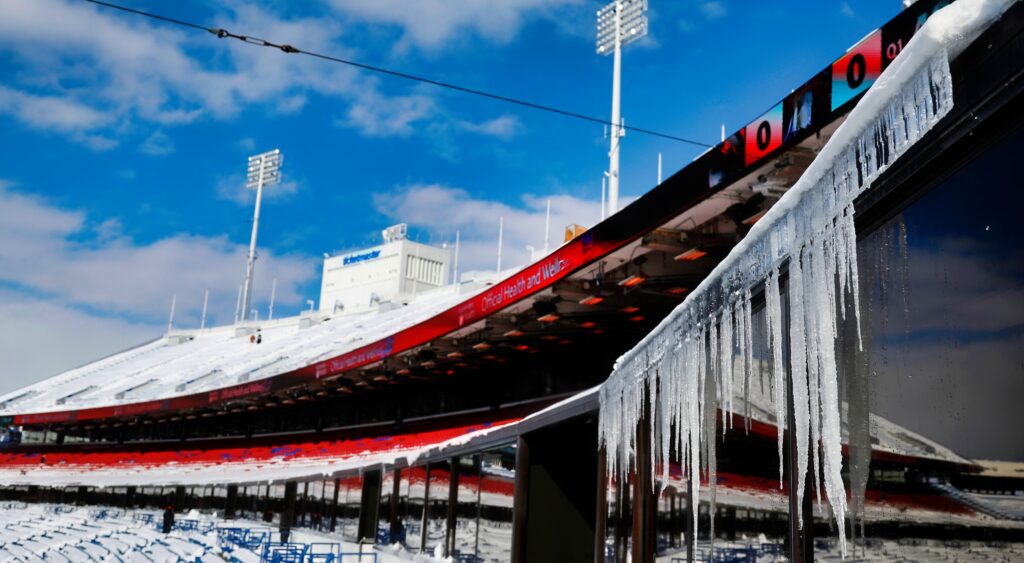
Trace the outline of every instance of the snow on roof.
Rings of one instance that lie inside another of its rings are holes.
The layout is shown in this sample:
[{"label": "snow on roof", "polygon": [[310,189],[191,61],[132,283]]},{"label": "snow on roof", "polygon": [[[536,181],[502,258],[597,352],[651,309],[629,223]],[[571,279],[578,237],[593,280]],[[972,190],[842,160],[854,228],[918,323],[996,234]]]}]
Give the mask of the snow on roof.
[{"label": "snow on roof", "polygon": [[[323,322],[308,323],[306,315],[202,330],[177,331],[146,344],[118,353],[0,396],[0,416],[29,412],[40,413],[76,409],[113,406],[168,398],[213,390],[245,382],[258,381],[307,366],[317,361],[348,352],[427,319],[465,299],[482,288],[472,288],[468,295],[464,286],[451,286],[420,295],[405,306],[393,309],[333,317],[312,317]],[[250,328],[263,336],[260,344],[250,343]]]}]

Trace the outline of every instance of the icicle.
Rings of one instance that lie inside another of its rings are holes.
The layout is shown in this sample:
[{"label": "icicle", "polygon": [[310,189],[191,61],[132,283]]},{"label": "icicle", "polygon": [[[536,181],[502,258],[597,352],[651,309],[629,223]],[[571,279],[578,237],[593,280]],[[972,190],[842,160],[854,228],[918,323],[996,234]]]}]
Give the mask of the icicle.
[{"label": "icicle", "polygon": [[[849,302],[857,324],[858,349],[862,349],[856,239],[853,202],[878,176],[952,109],[953,101],[946,46],[962,47],[967,38],[979,34],[986,17],[994,19],[1000,0],[962,0],[929,19],[926,29],[951,9],[961,14],[964,25],[950,15],[944,18],[947,29],[912,40],[875,83],[800,178],[705,280],[643,341],[617,361],[614,371],[600,391],[599,442],[606,448],[609,472],[624,487],[637,464],[636,430],[642,417],[658,417],[652,423],[652,482],[658,462],[667,480],[673,436],[693,491],[691,535],[696,536],[700,473],[707,474],[714,503],[716,408],[723,408],[723,432],[730,426],[734,410],[735,355],[740,355],[745,419],[749,431],[752,416],[750,386],[754,368],[758,370],[763,390],[763,372],[770,359],[770,382],[779,436],[780,481],[782,477],[781,437],[786,418],[786,400],[793,400],[799,494],[803,494],[809,457],[820,502],[822,488],[835,519],[845,523],[847,508],[841,473],[842,454],[836,350],[839,323]],[[779,267],[789,263],[789,333],[783,333]],[[766,303],[763,323],[754,321],[750,291],[764,282]],[[787,334],[790,339],[790,368],[794,374],[792,394],[786,393],[782,348]],[[845,524],[837,526],[842,554],[846,553]],[[970,12],[964,4],[983,4],[986,9]]]},{"label": "icicle", "polygon": [[804,303],[804,284],[801,263],[802,252],[799,249],[789,263],[789,271],[788,300],[790,309],[790,360],[792,387],[792,401],[794,412],[794,427],[791,432],[795,435],[797,448],[796,471],[798,479],[797,488],[797,517],[799,526],[803,527],[802,502],[806,479],[808,455],[809,402],[807,384],[807,355]]},{"label": "icicle", "polygon": [[726,430],[732,427],[733,399],[733,392],[732,388],[734,357],[733,328],[733,308],[730,303],[723,312],[720,327],[720,339],[721,349],[719,357],[720,361],[719,377],[722,382],[722,392],[724,400],[722,402],[722,433],[724,438]]},{"label": "icicle", "polygon": [[838,297],[839,303],[839,310],[845,321],[845,316],[846,306],[845,297],[848,285],[849,277],[849,269],[848,254],[849,250],[846,239],[846,234],[845,223],[841,215],[834,227],[830,229],[831,241],[839,285]]},{"label": "icicle", "polygon": [[[716,423],[718,404],[715,388],[712,381],[708,381],[705,385],[704,401],[703,405],[705,452],[705,473],[708,481],[709,493],[710,537],[713,544],[714,538],[714,517],[716,509],[716,469],[717,465],[716,450]],[[712,379],[716,370],[716,362],[710,361],[704,374],[705,379]],[[713,353],[712,360],[717,356],[713,326],[710,330],[712,336],[709,351]]]},{"label": "icicle", "polygon": [[687,380],[688,385],[687,402],[687,424],[686,429],[689,436],[689,457],[687,461],[687,466],[689,478],[692,482],[692,528],[691,533],[693,538],[697,538],[697,530],[699,494],[700,411],[698,398],[699,382],[702,380],[700,366],[703,355],[703,339],[694,339],[690,342],[688,367]]},{"label": "icicle", "polygon": [[[821,419],[819,395],[820,356],[818,352],[817,325],[820,321],[820,317],[812,306],[807,306],[808,298],[814,294],[814,287],[821,282],[815,274],[816,270],[812,267],[811,256],[808,251],[800,255],[802,276],[804,280],[803,298],[805,303],[805,340],[807,359],[806,367],[808,371],[808,386],[810,441],[810,450],[813,472],[814,486],[818,504],[821,509],[821,498],[819,453],[820,425]],[[802,273],[807,272],[808,276]]]},{"label": "icicle", "polygon": [[[658,401],[658,377],[648,378],[646,387],[648,391],[647,401],[648,405],[648,411],[646,414],[646,420],[650,421],[652,434],[651,438],[648,443],[648,462],[653,474],[657,467],[657,456],[659,449],[655,447],[659,439],[658,434],[660,431]],[[655,478],[650,479],[651,492],[657,491],[657,483]]]},{"label": "icicle", "polygon": [[778,279],[779,274],[777,268],[769,274],[765,283],[766,321],[769,336],[772,355],[772,366],[773,400],[776,418],[779,474],[779,489],[783,489],[783,442],[786,407],[785,396],[785,370],[782,360],[782,315]]},{"label": "icicle", "polygon": [[714,436],[714,429],[709,432],[705,411],[709,392],[714,396],[714,380],[710,381],[708,376],[709,370],[707,342],[708,338],[708,329],[706,325],[699,328],[697,358],[698,356],[697,375],[700,381],[699,392],[697,400],[701,410],[698,414],[698,432],[700,444],[698,459],[701,463],[697,470],[707,476],[708,446],[708,435]]},{"label": "icicle", "polygon": [[673,386],[674,379],[671,375],[673,369],[672,362],[675,356],[671,353],[666,353],[661,360],[658,382],[659,390],[658,396],[659,406],[659,420],[660,432],[659,439],[660,461],[662,469],[662,476],[661,481],[664,487],[669,484],[671,442],[672,430],[674,418],[673,403],[672,397],[676,396]]},{"label": "icicle", "polygon": [[840,526],[838,528],[841,553],[846,553],[844,519],[846,498],[841,475],[842,461],[838,395],[838,382],[835,352],[835,335],[832,327],[835,323],[836,310],[829,298],[833,278],[823,276],[828,270],[825,254],[824,245],[813,245],[812,250],[812,265],[814,270],[822,273],[822,279],[818,279],[812,287],[813,295],[810,300],[815,308],[817,316],[820,320],[816,324],[817,351],[820,359],[819,388],[821,415],[821,433],[822,465],[826,496]]},{"label": "icicle", "polygon": [[750,390],[750,378],[753,367],[753,348],[752,325],[752,309],[750,291],[748,287],[743,290],[742,303],[743,332],[744,348],[743,352],[744,374],[744,400],[746,404],[746,417],[747,431],[749,432],[751,427]]},{"label": "icicle", "polygon": [[[713,384],[713,396],[716,404],[722,404],[724,401],[723,384],[720,371],[721,351],[719,344],[720,338],[719,325],[716,319],[712,319],[709,329],[709,345],[708,374]],[[714,437],[715,429],[713,420],[712,427],[709,436]]]},{"label": "icicle", "polygon": [[858,344],[858,350],[863,351],[863,344],[861,323],[860,295],[857,256],[856,236],[854,218],[854,207],[852,202],[847,205],[841,217],[841,223],[845,248],[846,267],[850,281],[849,285],[853,301],[853,311],[856,324]]}]

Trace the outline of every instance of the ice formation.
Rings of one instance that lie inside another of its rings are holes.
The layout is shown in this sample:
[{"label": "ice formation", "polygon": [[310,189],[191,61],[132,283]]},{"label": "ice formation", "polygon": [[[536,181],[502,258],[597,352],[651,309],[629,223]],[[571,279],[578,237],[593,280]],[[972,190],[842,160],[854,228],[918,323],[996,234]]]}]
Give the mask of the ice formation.
[{"label": "ice formation", "polygon": [[[961,0],[935,14],[884,72],[793,187],[778,202],[697,289],[633,349],[622,356],[600,392],[599,442],[606,448],[608,473],[624,484],[635,468],[639,423],[646,409],[651,418],[651,468],[654,478],[660,468],[664,483],[671,455],[682,461],[689,479],[707,479],[714,503],[716,416],[721,410],[723,431],[733,418],[733,389],[738,385],[746,399],[753,365],[752,296],[764,293],[771,390],[778,433],[780,484],[782,477],[782,439],[787,413],[787,401],[792,400],[798,469],[798,494],[801,498],[810,471],[820,500],[822,490],[836,520],[841,553],[846,554],[845,519],[848,501],[842,478],[841,430],[836,347],[841,322],[854,322],[860,335],[859,288],[853,202],[879,175],[948,113],[953,105],[949,59],[965,47],[1013,2],[1009,0]],[[691,485],[694,537],[697,523],[698,487]],[[848,299],[854,319],[844,319]],[[793,375],[787,387],[787,371]]]}]

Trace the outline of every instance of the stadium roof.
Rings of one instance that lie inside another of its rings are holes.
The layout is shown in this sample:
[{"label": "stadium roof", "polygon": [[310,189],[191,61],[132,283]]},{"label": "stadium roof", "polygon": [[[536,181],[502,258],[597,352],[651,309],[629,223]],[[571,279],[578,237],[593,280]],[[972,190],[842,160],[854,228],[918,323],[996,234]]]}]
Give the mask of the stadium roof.
[{"label": "stadium roof", "polygon": [[[398,369],[391,359],[445,340],[449,356],[485,352],[465,346],[490,346],[497,334],[486,325],[502,314],[508,317],[503,331],[549,327],[543,320],[549,313],[587,315],[614,305],[621,308],[635,281],[650,278],[630,299],[642,298],[642,292],[681,300],[687,287],[694,288],[708,269],[694,270],[688,277],[676,275],[691,261],[710,253],[718,259],[803,172],[846,114],[875,80],[869,76],[858,76],[855,84],[848,84],[850,61],[860,55],[883,69],[889,62],[882,44],[905,44],[937,2],[920,1],[868,36],[773,107],[627,207],[546,256],[490,286],[452,288],[418,298],[401,308],[327,319],[301,317],[198,331],[181,331],[0,396],[0,421],[29,425],[63,424],[114,417],[133,418],[199,409],[219,408],[286,390],[354,376],[357,382],[375,367],[388,372]],[[723,235],[717,227],[702,233],[697,227],[721,219],[734,229]],[[262,344],[249,344],[249,329],[260,328]],[[606,301],[596,308],[583,304],[591,296]],[[645,255],[658,253],[660,257],[641,269]]]}]

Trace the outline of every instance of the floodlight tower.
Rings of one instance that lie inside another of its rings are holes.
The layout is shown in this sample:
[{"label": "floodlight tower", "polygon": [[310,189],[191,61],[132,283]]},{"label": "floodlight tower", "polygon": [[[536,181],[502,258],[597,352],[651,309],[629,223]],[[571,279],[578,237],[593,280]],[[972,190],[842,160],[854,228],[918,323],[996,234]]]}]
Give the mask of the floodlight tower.
[{"label": "floodlight tower", "polygon": [[249,157],[248,161],[246,189],[254,189],[256,193],[254,216],[244,284],[242,292],[241,315],[241,320],[248,320],[250,316],[254,268],[256,257],[256,247],[263,187],[278,183],[280,179],[280,169],[283,162],[283,156],[278,148],[268,152]]},{"label": "floodlight tower", "polygon": [[613,215],[618,209],[619,185],[619,157],[620,139],[624,134],[620,112],[621,52],[622,47],[646,35],[648,27],[647,14],[648,0],[615,0],[597,12],[597,53],[604,55],[613,54],[613,75],[612,108],[608,179],[608,192],[607,215]]}]

